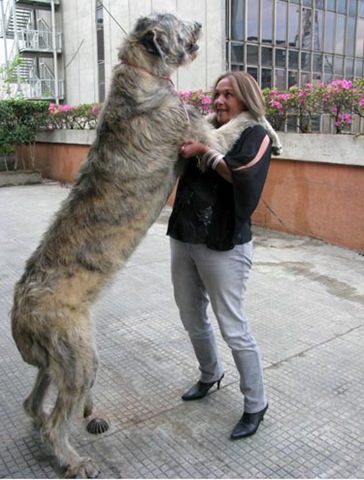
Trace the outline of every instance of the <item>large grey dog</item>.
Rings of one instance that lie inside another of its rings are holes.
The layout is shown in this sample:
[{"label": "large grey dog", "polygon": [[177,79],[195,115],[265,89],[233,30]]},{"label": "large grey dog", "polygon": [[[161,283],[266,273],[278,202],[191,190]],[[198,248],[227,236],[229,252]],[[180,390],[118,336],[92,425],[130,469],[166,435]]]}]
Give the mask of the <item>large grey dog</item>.
[{"label": "large grey dog", "polygon": [[[195,58],[201,27],[200,23],[182,21],[170,14],[156,14],[139,19],[133,31],[125,40],[119,52],[119,62],[114,69],[110,90],[99,119],[96,138],[67,199],[63,203],[37,249],[27,261],[24,274],[16,285],[11,315],[13,336],[24,361],[39,369],[35,384],[23,407],[40,429],[42,437],[65,471],[67,477],[95,478],[99,471],[90,458],[81,458],[67,440],[74,415],[83,408],[85,418],[92,413],[92,401],[90,391],[96,376],[98,360],[89,308],[104,285],[124,264],[162,210],[179,174],[183,161],[178,160],[179,147],[191,132],[225,153],[240,134],[239,122],[230,121],[228,125],[214,131],[196,114],[188,115],[170,79],[171,72]],[[57,399],[49,415],[42,405],[51,382],[57,388]]]}]

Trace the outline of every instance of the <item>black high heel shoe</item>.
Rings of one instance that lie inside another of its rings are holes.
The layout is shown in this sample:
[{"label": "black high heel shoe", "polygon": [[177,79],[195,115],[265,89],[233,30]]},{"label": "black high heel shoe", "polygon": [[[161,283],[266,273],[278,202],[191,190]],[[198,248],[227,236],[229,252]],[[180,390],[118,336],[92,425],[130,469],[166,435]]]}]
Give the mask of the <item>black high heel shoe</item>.
[{"label": "black high heel shoe", "polygon": [[217,384],[217,390],[219,390],[221,381],[223,379],[224,375],[223,373],[219,380],[210,383],[206,383],[199,381],[194,385],[185,393],[181,396],[184,401],[196,400],[205,397],[208,392],[213,386],[216,382]]},{"label": "black high heel shoe", "polygon": [[253,413],[244,413],[239,421],[234,428],[231,434],[231,439],[234,440],[247,437],[255,434],[259,427],[260,422],[263,421],[265,412],[268,408],[268,403],[265,408],[259,412]]}]

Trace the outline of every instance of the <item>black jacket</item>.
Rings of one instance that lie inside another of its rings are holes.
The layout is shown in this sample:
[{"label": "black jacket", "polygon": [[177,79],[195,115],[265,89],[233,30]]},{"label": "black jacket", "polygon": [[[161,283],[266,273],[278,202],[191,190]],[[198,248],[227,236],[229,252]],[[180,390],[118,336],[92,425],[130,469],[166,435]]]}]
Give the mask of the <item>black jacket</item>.
[{"label": "black jacket", "polygon": [[[244,130],[232,149],[225,155],[224,159],[230,169],[233,180],[233,184],[223,179],[216,171],[209,169],[206,173],[201,172],[197,166],[197,159],[187,160],[186,170],[180,179],[173,209],[169,222],[167,234],[180,241],[192,243],[203,243],[209,248],[222,251],[232,249],[235,245],[245,243],[251,240],[252,236],[250,218],[258,203],[265,183],[271,156],[271,141],[265,150],[257,155],[267,132],[261,125],[255,125]],[[259,158],[258,162],[244,169],[237,170],[243,166],[248,164],[255,158]]]}]

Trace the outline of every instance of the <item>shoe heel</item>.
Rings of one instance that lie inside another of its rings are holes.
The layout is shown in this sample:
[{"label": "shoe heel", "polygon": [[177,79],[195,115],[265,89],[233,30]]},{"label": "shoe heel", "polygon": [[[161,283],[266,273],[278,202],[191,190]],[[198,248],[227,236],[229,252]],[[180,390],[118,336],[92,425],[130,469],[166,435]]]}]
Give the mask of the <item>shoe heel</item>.
[{"label": "shoe heel", "polygon": [[223,373],[221,377],[217,382],[217,390],[221,389],[220,388],[220,385],[223,378],[224,378],[224,374]]}]

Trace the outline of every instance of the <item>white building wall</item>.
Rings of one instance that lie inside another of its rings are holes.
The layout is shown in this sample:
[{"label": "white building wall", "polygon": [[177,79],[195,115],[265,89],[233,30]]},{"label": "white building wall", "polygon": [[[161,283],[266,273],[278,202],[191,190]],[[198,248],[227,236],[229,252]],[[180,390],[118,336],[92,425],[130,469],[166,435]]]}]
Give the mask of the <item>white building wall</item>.
[{"label": "white building wall", "polygon": [[[136,21],[140,16],[147,15],[153,12],[167,12],[174,13],[182,18],[199,21],[202,25],[203,34],[200,44],[199,56],[192,64],[179,70],[173,77],[177,90],[206,89],[210,87],[216,78],[225,68],[225,0],[103,0],[103,4],[126,32],[131,31]],[[77,105],[83,103],[90,103],[98,101],[98,79],[95,12],[96,0],[61,0],[62,29],[64,33],[64,51],[63,58],[66,95],[66,102],[70,105]],[[125,34],[104,8],[105,68],[107,88],[110,81],[113,67],[117,60],[117,51],[123,40]]]}]

